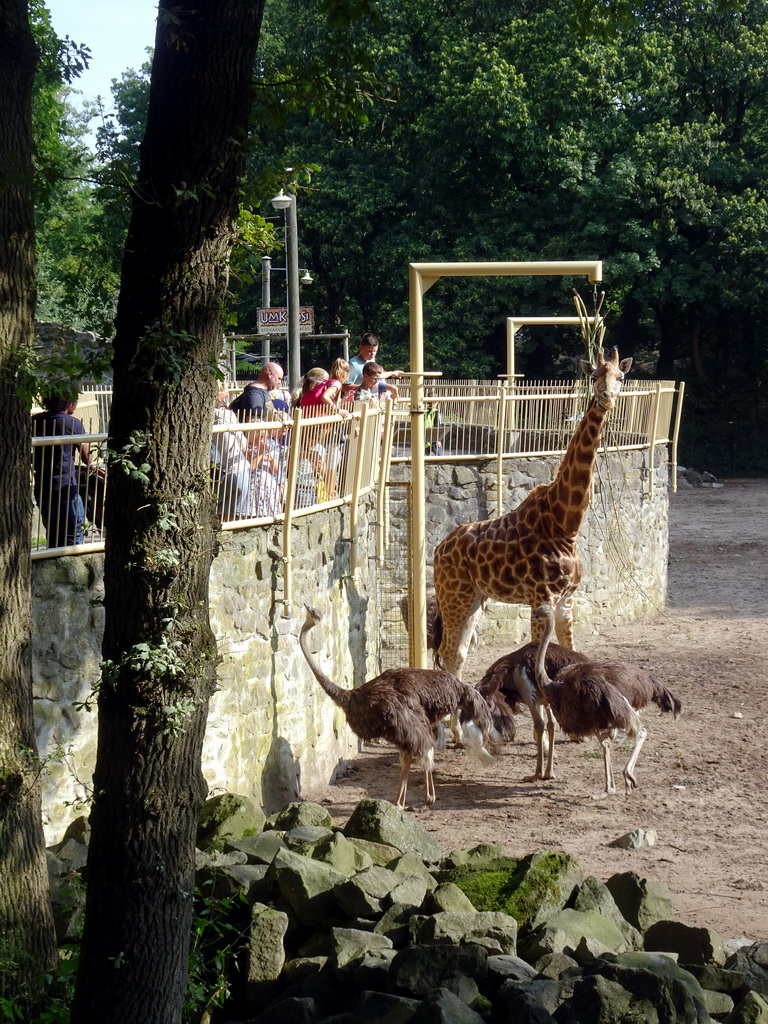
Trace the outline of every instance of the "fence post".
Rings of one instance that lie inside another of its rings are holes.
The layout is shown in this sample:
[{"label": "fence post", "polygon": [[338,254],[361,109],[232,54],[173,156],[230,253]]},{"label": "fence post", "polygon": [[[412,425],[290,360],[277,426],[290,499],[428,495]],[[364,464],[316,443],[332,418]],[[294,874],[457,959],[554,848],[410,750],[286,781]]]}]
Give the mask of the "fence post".
[{"label": "fence post", "polygon": [[283,567],[284,571],[283,590],[283,617],[291,617],[292,591],[292,550],[291,531],[293,514],[295,506],[296,486],[300,456],[302,421],[302,414],[300,408],[295,408],[289,456],[284,511],[283,534]]},{"label": "fence post", "polygon": [[672,444],[672,488],[674,494],[677,490],[678,442],[685,387],[685,381],[680,381],[678,387],[678,396]]},{"label": "fence post", "polygon": [[500,383],[498,396],[499,406],[497,413],[497,451],[496,455],[497,465],[497,516],[501,517],[503,513],[502,491],[503,487],[503,472],[505,443],[504,439],[506,415],[506,392],[509,385],[509,379]]},{"label": "fence post", "polygon": [[653,406],[651,420],[651,430],[648,438],[649,448],[649,498],[653,500],[654,492],[655,454],[655,440],[657,436],[658,420],[660,406],[661,390],[661,382],[656,382],[654,393]]},{"label": "fence post", "polygon": [[[366,402],[362,404],[359,425],[359,436],[356,448],[356,457],[353,469],[353,477],[351,493],[350,516],[350,575],[352,583],[356,582],[358,566],[358,520],[359,516],[358,505],[363,467],[366,457],[368,441],[368,424],[370,409]],[[374,421],[374,417],[370,417],[372,423]]]}]

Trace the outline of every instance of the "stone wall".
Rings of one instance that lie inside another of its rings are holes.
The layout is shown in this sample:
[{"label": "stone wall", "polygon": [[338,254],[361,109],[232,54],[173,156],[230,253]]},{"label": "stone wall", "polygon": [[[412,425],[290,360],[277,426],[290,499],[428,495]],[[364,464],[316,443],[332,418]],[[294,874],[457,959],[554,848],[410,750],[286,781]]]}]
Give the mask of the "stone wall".
[{"label": "stone wall", "polygon": [[[293,600],[290,616],[283,615],[282,527],[223,532],[211,579],[211,619],[220,642],[219,689],[211,703],[203,767],[212,794],[226,789],[255,797],[268,813],[328,782],[338,765],[358,749],[342,715],[312,677],[297,643],[306,599],[323,613],[324,621],[309,637],[327,673],[342,686],[358,685],[380,671],[383,644],[388,666],[395,632],[404,630],[399,610],[390,618],[385,603],[395,606],[407,587],[405,506],[395,486],[390,503],[390,534],[384,568],[375,566],[375,497],[361,501],[359,570],[355,581],[350,576],[349,509],[335,509],[298,518],[293,525]],[[83,555],[33,563],[35,699],[40,752],[46,763],[44,803],[49,841],[57,841],[89,790],[96,749],[96,711],[84,708],[98,678],[103,620],[102,555]],[[598,458],[593,502],[580,535],[579,549],[584,565],[584,580],[576,596],[575,623],[577,640],[595,627],[648,614],[665,604],[668,554],[667,527],[668,500],[666,455],[659,447],[651,499],[646,452],[621,452]],[[433,464],[428,467],[427,545],[430,564],[436,543],[457,524],[497,514],[495,463]],[[552,480],[560,460],[555,457],[510,460],[505,469],[503,508],[513,509],[534,485]],[[490,602],[480,624],[481,635],[486,642],[504,639],[513,648],[529,638],[528,609]],[[401,645],[396,663],[404,663]]]},{"label": "stone wall", "polygon": [[[254,797],[269,813],[310,792],[314,783],[328,783],[339,763],[357,752],[357,742],[346,726],[344,717],[312,676],[297,642],[305,599],[319,608],[325,620],[310,633],[310,644],[328,675],[342,686],[358,685],[379,672],[379,633],[368,624],[378,622],[375,581],[374,495],[360,503],[360,567],[356,579],[350,578],[349,509],[343,507],[297,518],[293,523],[292,615],[283,615],[282,526],[223,532],[211,575],[211,621],[220,643],[219,689],[212,699],[202,765],[212,795],[225,789]],[[86,710],[98,677],[103,626],[103,555],[85,555],[34,562],[33,574],[35,706],[40,754],[45,761],[44,812],[48,842],[56,842],[89,794],[96,751],[96,709]]]}]

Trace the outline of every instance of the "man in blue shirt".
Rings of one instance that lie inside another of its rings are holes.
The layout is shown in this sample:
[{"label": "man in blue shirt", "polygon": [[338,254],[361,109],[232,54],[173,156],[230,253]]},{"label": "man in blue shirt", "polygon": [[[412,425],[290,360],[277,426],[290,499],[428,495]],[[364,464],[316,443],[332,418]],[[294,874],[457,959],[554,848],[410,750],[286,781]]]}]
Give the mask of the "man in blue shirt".
[{"label": "man in blue shirt", "polygon": [[[34,494],[46,532],[49,547],[62,547],[82,543],[85,512],[83,502],[79,492],[78,468],[75,462],[75,448],[79,451],[81,463],[88,466],[91,459],[88,443],[47,445],[33,448]],[[43,400],[44,411],[32,416],[32,432],[34,437],[54,437],[86,434],[82,421],[72,415],[77,405],[76,397],[62,392],[53,392]]]},{"label": "man in blue shirt", "polygon": [[[348,384],[361,384],[363,367],[369,362],[375,362],[379,346],[379,340],[373,332],[366,332],[361,338],[358,355],[349,360],[351,368]],[[400,378],[404,376],[403,370],[381,371],[381,379],[385,380],[393,377]]]}]

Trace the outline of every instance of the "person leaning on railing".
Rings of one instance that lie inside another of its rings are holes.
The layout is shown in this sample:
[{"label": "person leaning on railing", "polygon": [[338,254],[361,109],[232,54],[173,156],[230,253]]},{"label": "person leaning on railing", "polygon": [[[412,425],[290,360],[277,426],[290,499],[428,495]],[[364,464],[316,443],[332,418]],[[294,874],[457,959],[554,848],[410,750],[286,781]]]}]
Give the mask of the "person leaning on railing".
[{"label": "person leaning on railing", "polygon": [[[82,543],[85,514],[84,504],[79,492],[78,468],[75,461],[76,449],[83,465],[90,466],[91,455],[88,443],[82,443],[38,446],[33,448],[34,494],[46,532],[48,547],[64,547]],[[56,437],[68,435],[83,435],[87,433],[81,420],[73,415],[77,405],[77,392],[60,389],[47,394],[42,401],[44,411],[32,416],[32,432],[34,437]]]}]

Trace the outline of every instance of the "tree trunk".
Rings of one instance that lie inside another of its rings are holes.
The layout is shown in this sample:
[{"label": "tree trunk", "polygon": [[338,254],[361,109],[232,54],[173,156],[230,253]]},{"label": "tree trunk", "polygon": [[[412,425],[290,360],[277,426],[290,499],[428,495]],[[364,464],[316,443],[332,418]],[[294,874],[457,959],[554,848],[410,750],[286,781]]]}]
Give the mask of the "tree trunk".
[{"label": "tree trunk", "polygon": [[234,234],[251,99],[251,79],[263,8],[262,0],[200,0],[189,10],[160,1],[148,117],[124,258],[116,327],[106,530],[104,666],[98,689],[99,732],[88,866],[86,918],[72,1023],[172,1024],[181,1018],[191,929],[196,826],[206,791],[200,765],[209,698],[215,686],[217,650],[208,615],[208,581],[217,528],[209,484],[210,426],[216,380],[213,366],[222,344],[228,258]]},{"label": "tree trunk", "polygon": [[33,340],[35,292],[31,101],[36,55],[24,0],[5,0],[0,8],[0,414],[0,689],[0,995],[28,1012],[44,975],[56,964],[56,945],[49,896],[41,813],[40,778],[33,721],[31,646],[31,505],[30,472],[31,428],[29,409],[17,391],[21,379],[20,368]]}]

